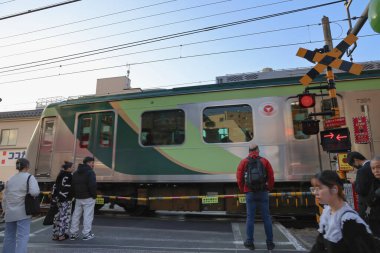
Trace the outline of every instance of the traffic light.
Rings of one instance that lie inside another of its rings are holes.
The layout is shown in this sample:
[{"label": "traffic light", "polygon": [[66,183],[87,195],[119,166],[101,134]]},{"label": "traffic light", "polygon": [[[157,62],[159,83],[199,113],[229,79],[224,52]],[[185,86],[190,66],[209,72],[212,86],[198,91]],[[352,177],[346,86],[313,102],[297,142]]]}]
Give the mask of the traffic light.
[{"label": "traffic light", "polygon": [[303,93],[305,94],[299,94],[298,97],[299,102],[299,106],[303,108],[307,108],[314,107],[315,105],[315,94]]},{"label": "traffic light", "polygon": [[319,133],[319,122],[321,121],[317,120],[310,119],[306,119],[301,122],[302,124],[302,132],[306,135],[314,135]]},{"label": "traffic light", "polygon": [[370,4],[369,5],[368,17],[372,28],[375,32],[380,33],[380,0],[371,0]]}]

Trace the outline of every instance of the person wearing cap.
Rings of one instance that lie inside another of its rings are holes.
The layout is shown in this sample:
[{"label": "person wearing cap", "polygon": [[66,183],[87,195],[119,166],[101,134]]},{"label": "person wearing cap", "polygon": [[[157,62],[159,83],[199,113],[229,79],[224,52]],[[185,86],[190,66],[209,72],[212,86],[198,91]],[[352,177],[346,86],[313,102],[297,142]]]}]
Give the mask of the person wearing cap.
[{"label": "person wearing cap", "polygon": [[94,234],[92,232],[92,223],[94,216],[94,209],[95,205],[97,184],[96,183],[96,177],[95,173],[93,169],[94,165],[94,157],[85,157],[82,164],[78,164],[78,169],[74,173],[72,179],[72,186],[75,199],[75,208],[72,217],[70,232],[70,240],[76,240],[79,236],[79,229],[80,219],[83,212],[83,221],[82,240],[89,240],[94,238]]},{"label": "person wearing cap", "polygon": [[27,246],[29,238],[31,219],[32,216],[26,214],[25,205],[25,197],[27,193],[27,182],[29,179],[29,193],[36,198],[40,193],[38,183],[34,176],[28,173],[29,167],[29,162],[26,158],[21,158],[16,161],[16,168],[19,172],[11,177],[6,184],[3,197],[2,206],[5,213],[5,232],[3,244],[3,253],[27,253]]},{"label": "person wearing cap", "polygon": [[350,206],[346,201],[343,188],[343,183],[335,171],[326,170],[316,175],[316,183],[314,187],[314,193],[317,200],[321,203],[325,205],[320,219],[317,239],[309,253],[373,253],[377,252],[376,242],[368,226],[362,218]]},{"label": "person wearing cap", "polygon": [[370,163],[370,161],[365,158],[361,153],[353,151],[347,154],[347,163],[353,168],[357,169],[356,178],[354,182],[354,188],[358,195],[358,212],[361,218],[365,220],[367,219],[367,214],[366,212],[368,205],[367,206],[369,191],[369,185],[373,185],[372,184],[375,178],[372,173]]},{"label": "person wearing cap", "polygon": [[[254,223],[256,206],[259,206],[261,210],[261,214],[264,222],[264,226],[266,237],[267,250],[271,250],[276,246],[273,242],[273,233],[272,222],[269,210],[269,191],[273,189],[274,185],[274,175],[272,167],[269,161],[264,158],[259,156],[259,148],[257,144],[251,143],[249,147],[249,155],[240,162],[238,166],[236,174],[239,191],[245,193],[246,197],[246,208],[247,212],[246,227],[246,235],[247,237],[243,245],[248,249],[255,250],[253,234],[254,236]],[[261,163],[264,167],[266,171],[266,183],[263,189],[257,191],[252,189],[246,185],[244,176],[248,166],[250,159],[259,159]]]}]

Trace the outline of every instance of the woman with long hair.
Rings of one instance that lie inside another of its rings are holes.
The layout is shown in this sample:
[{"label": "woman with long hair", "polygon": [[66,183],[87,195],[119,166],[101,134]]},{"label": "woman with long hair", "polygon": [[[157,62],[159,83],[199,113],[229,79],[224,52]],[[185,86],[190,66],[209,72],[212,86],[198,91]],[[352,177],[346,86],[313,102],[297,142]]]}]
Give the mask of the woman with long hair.
[{"label": "woman with long hair", "polygon": [[319,234],[315,243],[310,252],[313,253],[374,253],[376,250],[374,239],[368,226],[360,217],[357,212],[352,209],[345,200],[343,188],[343,183],[335,171],[323,171],[316,175],[315,185],[313,190],[316,198],[320,203],[325,205],[321,216],[318,230]]},{"label": "woman with long hair", "polygon": [[58,213],[54,216],[53,231],[53,235],[52,239],[55,240],[61,241],[69,238],[69,230],[71,215],[72,200],[73,196],[71,188],[73,167],[73,163],[65,161],[63,165],[62,164],[62,169],[57,177],[56,182],[54,186],[53,193],[53,200],[58,208]]}]

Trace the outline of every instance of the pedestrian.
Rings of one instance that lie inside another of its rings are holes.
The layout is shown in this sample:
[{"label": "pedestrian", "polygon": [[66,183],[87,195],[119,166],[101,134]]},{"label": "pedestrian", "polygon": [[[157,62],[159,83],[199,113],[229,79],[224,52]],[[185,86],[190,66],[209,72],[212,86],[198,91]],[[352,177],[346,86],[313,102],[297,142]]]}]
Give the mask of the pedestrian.
[{"label": "pedestrian", "polygon": [[335,171],[323,171],[317,175],[318,181],[314,190],[316,198],[319,202],[325,204],[320,220],[318,232],[319,232],[316,242],[309,253],[372,253],[376,252],[375,242],[368,226],[362,218],[345,202],[345,198],[343,190],[343,183]]},{"label": "pedestrian", "polygon": [[368,186],[372,184],[374,177],[372,173],[370,165],[370,161],[365,158],[361,153],[357,152],[349,152],[347,155],[347,160],[349,165],[356,169],[357,169],[356,178],[354,182],[354,188],[358,195],[358,213],[362,219],[367,220],[367,214],[366,214],[369,190]]},{"label": "pedestrian", "polygon": [[236,176],[238,185],[240,192],[244,192],[246,196],[246,208],[247,212],[246,227],[246,235],[247,237],[244,243],[244,246],[251,250],[255,250],[254,241],[254,227],[256,206],[260,208],[262,217],[264,222],[264,226],[266,237],[267,250],[271,250],[276,246],[273,242],[273,233],[272,222],[269,210],[269,191],[273,189],[274,183],[274,175],[272,167],[268,160],[259,156],[259,148],[257,144],[251,143],[249,147],[249,152],[248,156],[242,160],[238,166]]},{"label": "pedestrian", "polygon": [[56,204],[58,208],[58,213],[54,216],[53,227],[53,235],[52,239],[55,240],[61,241],[69,238],[69,230],[71,215],[71,211],[73,194],[71,189],[72,181],[73,163],[65,161],[63,165],[62,164],[62,169],[57,177],[53,192],[52,200],[52,204]]},{"label": "pedestrian", "polygon": [[27,253],[27,246],[29,238],[31,219],[32,215],[26,215],[25,204],[25,197],[27,193],[27,183],[29,179],[29,194],[35,197],[40,194],[40,190],[37,181],[34,176],[28,173],[29,167],[29,162],[26,158],[21,158],[16,161],[16,168],[19,172],[11,177],[6,184],[3,197],[2,206],[5,213],[5,232],[3,244],[3,253]]},{"label": "pedestrian", "polygon": [[371,160],[370,164],[375,180],[371,183],[373,184],[369,186],[370,190],[368,201],[369,210],[368,211],[369,214],[368,221],[370,228],[374,235],[380,239],[380,156],[376,156]]},{"label": "pedestrian", "polygon": [[92,223],[94,216],[94,211],[96,195],[96,177],[95,173],[93,169],[94,165],[94,158],[90,157],[84,157],[83,164],[79,164],[78,169],[74,172],[72,180],[72,184],[75,200],[75,206],[72,218],[70,232],[71,236],[70,237],[71,240],[76,240],[79,236],[79,229],[80,219],[83,212],[83,221],[82,240],[89,240],[94,238],[94,234],[92,232]]}]

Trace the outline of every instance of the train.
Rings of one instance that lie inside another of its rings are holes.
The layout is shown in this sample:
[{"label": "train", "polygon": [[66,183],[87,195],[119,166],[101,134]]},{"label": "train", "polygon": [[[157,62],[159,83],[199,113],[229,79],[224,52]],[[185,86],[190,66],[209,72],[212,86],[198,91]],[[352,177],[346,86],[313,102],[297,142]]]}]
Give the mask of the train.
[{"label": "train", "polygon": [[[194,211],[217,210],[235,212],[245,208],[234,199],[220,199],[211,206],[196,199],[177,199],[182,196],[205,196],[237,194],[236,169],[241,159],[247,156],[249,144],[254,141],[260,148],[260,155],[268,159],[274,168],[276,192],[302,192],[308,188],[311,176],[322,170],[335,168],[333,154],[322,151],[320,135],[305,135],[302,130],[302,122],[307,118],[309,113],[330,110],[330,97],[319,90],[315,107],[307,108],[300,107],[297,95],[303,92],[305,88],[299,82],[300,77],[307,72],[307,68],[237,74],[218,77],[215,84],[181,87],[169,89],[135,90],[126,93],[86,96],[48,105],[42,113],[27,150],[27,157],[31,163],[31,170],[45,191],[50,189],[64,161],[72,161],[76,167],[87,156],[94,156],[99,195],[108,196],[126,196],[131,198],[115,200],[128,211],[147,210],[173,210]],[[380,151],[380,62],[365,62],[363,72],[359,77],[341,71],[335,74],[339,109],[348,129],[353,133],[353,118],[364,114],[363,105],[367,108],[372,138],[370,144],[356,144],[351,133],[352,150],[359,151],[367,156]],[[324,77],[318,77],[313,86],[325,83]],[[167,200],[149,200],[148,197],[167,197]],[[322,116],[319,125],[323,130],[323,121],[330,116]],[[106,202],[99,202],[99,207]]]}]

